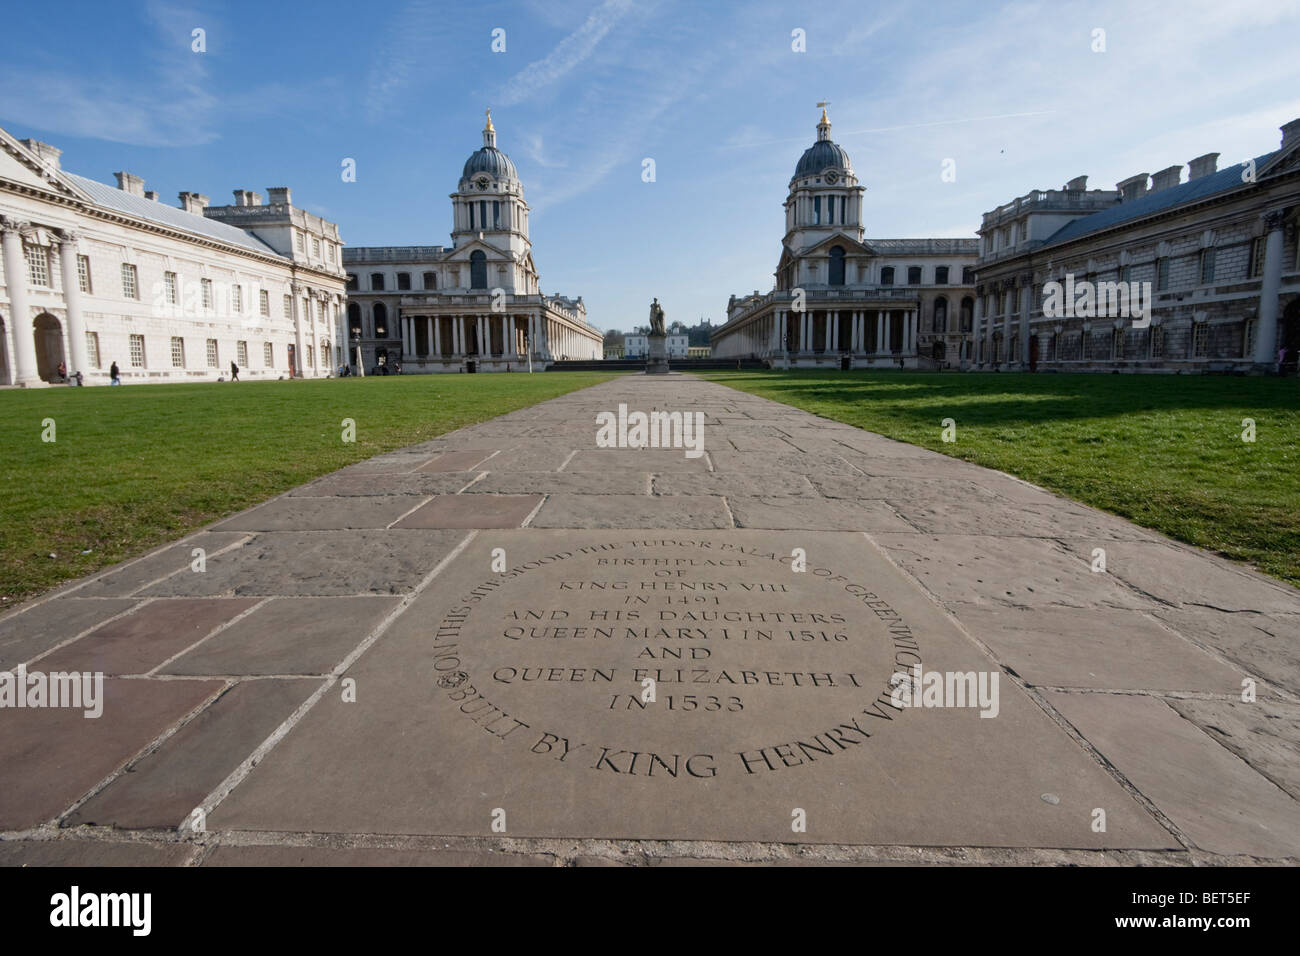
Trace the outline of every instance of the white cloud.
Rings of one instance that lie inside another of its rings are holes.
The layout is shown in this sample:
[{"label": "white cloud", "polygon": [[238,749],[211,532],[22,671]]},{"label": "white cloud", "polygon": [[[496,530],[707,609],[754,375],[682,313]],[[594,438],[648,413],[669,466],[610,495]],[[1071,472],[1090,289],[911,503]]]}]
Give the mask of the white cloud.
[{"label": "white cloud", "polygon": [[507,81],[495,98],[493,102],[506,106],[515,105],[530,98],[564,77],[589,57],[608,33],[634,6],[632,0],[604,0],[600,7],[593,11],[578,29],[561,40],[547,56],[531,63]]}]

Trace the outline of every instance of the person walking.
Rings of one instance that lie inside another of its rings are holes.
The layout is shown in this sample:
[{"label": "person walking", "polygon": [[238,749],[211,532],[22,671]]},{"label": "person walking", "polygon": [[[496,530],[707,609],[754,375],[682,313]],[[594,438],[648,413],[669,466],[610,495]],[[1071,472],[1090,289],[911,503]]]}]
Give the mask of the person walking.
[{"label": "person walking", "polygon": [[231,361],[231,381],[234,382],[239,380],[239,368],[235,361]]},{"label": "person walking", "polygon": [[121,384],[119,367],[115,361],[111,364],[110,371],[110,384],[113,385],[122,385]]}]

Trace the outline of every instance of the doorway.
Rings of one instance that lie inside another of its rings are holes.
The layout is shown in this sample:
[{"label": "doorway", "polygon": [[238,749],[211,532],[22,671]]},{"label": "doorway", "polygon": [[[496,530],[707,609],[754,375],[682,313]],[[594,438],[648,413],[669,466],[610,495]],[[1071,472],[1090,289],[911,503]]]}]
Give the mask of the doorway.
[{"label": "doorway", "polygon": [[38,376],[42,381],[51,382],[58,381],[58,366],[65,361],[63,346],[62,328],[58,320],[48,313],[43,313],[34,320],[34,333]]}]

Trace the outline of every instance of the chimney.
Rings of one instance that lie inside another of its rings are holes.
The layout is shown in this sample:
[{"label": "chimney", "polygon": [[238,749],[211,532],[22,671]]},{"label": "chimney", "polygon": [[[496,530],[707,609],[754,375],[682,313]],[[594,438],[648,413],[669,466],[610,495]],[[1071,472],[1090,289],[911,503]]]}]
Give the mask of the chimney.
[{"label": "chimney", "polygon": [[1300,143],[1300,117],[1280,127],[1283,137],[1280,149],[1287,149]]},{"label": "chimney", "polygon": [[155,191],[145,191],[144,198],[153,201],[158,201],[158,193]]},{"label": "chimney", "polygon": [[263,198],[261,194],[250,191],[247,194],[248,206],[261,206]]},{"label": "chimney", "polygon": [[61,150],[49,144],[29,138],[22,141],[23,145],[30,151],[36,154],[44,164],[56,170],[61,169],[60,162]]},{"label": "chimney", "polygon": [[1206,154],[1189,161],[1189,182],[1217,172],[1217,160],[1220,154],[1216,152]]},{"label": "chimney", "polygon": [[210,198],[204,195],[193,192],[186,191],[179,193],[180,204],[180,208],[185,211],[197,215],[204,215],[204,211],[210,202]]},{"label": "chimney", "polygon": [[1066,191],[1086,191],[1087,187],[1087,176],[1083,175],[1068,181],[1064,187]]},{"label": "chimney", "polygon": [[1153,174],[1152,178],[1151,191],[1154,192],[1180,185],[1182,165],[1174,165]]},{"label": "chimney", "polygon": [[113,174],[116,178],[119,189],[133,195],[143,198],[144,194],[144,179],[126,172],[117,172]]},{"label": "chimney", "polygon": [[291,196],[289,187],[268,187],[267,192],[268,204],[273,205],[291,205]]},{"label": "chimney", "polygon": [[235,199],[235,205],[241,207],[249,204],[246,202],[247,191],[240,189],[232,191]]},{"label": "chimney", "polygon": [[1132,201],[1140,198],[1146,194],[1147,188],[1148,173],[1142,173],[1131,177],[1117,184],[1117,188],[1121,194],[1121,201]]}]

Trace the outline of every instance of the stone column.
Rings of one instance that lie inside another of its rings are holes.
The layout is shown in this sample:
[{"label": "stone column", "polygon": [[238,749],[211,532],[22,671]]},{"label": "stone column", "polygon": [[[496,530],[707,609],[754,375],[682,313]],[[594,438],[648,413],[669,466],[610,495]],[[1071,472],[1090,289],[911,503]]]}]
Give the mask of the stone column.
[{"label": "stone column", "polygon": [[1003,340],[1003,347],[1005,351],[1005,361],[1009,364],[1014,360],[1010,352],[1014,296],[1004,291]]},{"label": "stone column", "polygon": [[974,306],[972,332],[972,346],[978,340],[982,333],[981,324],[983,320],[983,296],[978,294],[977,290]]},{"label": "stone column", "polygon": [[296,377],[304,377],[305,354],[303,346],[302,323],[302,313],[301,294],[304,288],[298,284],[292,284],[291,289],[292,318],[294,326],[295,352],[295,367]]},{"label": "stone column", "polygon": [[12,327],[13,348],[10,361],[13,367],[13,384],[25,387],[40,387],[47,384],[39,378],[33,326],[28,295],[28,272],[22,245],[22,232],[30,227],[30,223],[7,218],[0,219],[3,236],[0,241],[3,251],[5,283],[10,302],[8,325]]},{"label": "stone column", "polygon": [[434,321],[434,317],[430,316],[426,318],[426,357],[430,358],[434,357],[435,340]]},{"label": "stone column", "polygon": [[1026,275],[1023,279],[1024,284],[1021,293],[1019,328],[1019,354],[1018,359],[1025,369],[1029,368],[1030,345],[1030,316],[1032,300],[1032,275]]},{"label": "stone column", "polygon": [[1283,211],[1273,211],[1265,214],[1264,221],[1266,230],[1264,267],[1262,277],[1255,338],[1254,363],[1262,365],[1268,365],[1276,362],[1278,308],[1283,251]]},{"label": "stone column", "polygon": [[512,357],[515,353],[512,341],[513,337],[510,333],[510,316],[504,313],[501,317],[502,337],[503,355],[507,357]]},{"label": "stone column", "polygon": [[91,371],[88,360],[86,334],[82,306],[82,300],[77,265],[77,234],[71,231],[64,230],[59,233],[59,251],[67,319],[66,327],[69,344],[68,374],[72,378],[78,370],[87,376]]},{"label": "stone column", "polygon": [[832,311],[828,310],[826,314],[827,326],[828,351],[839,352],[839,310]]},{"label": "stone column", "polygon": [[888,344],[885,338],[885,311],[878,311],[877,315],[875,349],[875,353],[888,352]]},{"label": "stone column", "polygon": [[451,328],[452,340],[452,352],[454,356],[459,356],[463,355],[463,316],[455,314],[452,318]]}]

